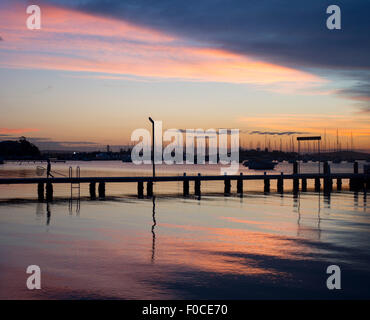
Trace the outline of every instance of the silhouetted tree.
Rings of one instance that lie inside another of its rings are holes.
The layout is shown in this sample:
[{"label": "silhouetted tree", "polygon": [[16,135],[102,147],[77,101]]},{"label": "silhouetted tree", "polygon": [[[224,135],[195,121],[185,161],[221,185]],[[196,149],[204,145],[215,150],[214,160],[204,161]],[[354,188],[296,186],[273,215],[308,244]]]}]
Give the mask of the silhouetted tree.
[{"label": "silhouetted tree", "polygon": [[41,154],[38,148],[24,137],[23,136],[17,141],[0,141],[0,156],[6,159],[17,158],[22,158],[20,159],[29,158],[39,158]]}]

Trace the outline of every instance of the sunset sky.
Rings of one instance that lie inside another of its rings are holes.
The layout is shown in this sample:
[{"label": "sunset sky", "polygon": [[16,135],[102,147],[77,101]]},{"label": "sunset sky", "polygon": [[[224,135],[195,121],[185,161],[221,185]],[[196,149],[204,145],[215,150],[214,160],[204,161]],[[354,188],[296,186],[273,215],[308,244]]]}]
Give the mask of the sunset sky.
[{"label": "sunset sky", "polygon": [[[334,1],[342,9],[342,30],[327,30],[326,25],[326,9],[333,1],[247,1],[205,0],[199,1],[151,0],[91,0],[17,1],[1,0],[0,5],[0,139],[4,140],[25,135],[43,149],[93,149],[108,144],[118,147],[129,143],[131,132],[138,128],[150,128],[147,116],[163,121],[164,128],[239,128],[242,132],[241,143],[248,147],[264,143],[266,133],[273,146],[282,139],[283,149],[292,136],[287,134],[323,135],[325,129],[329,141],[334,144],[337,128],[341,137],[342,148],[347,148],[352,133],[356,149],[370,150],[370,19],[370,2],[365,0],[345,1]],[[26,26],[26,6],[37,3],[41,9],[41,30],[29,30]]]}]

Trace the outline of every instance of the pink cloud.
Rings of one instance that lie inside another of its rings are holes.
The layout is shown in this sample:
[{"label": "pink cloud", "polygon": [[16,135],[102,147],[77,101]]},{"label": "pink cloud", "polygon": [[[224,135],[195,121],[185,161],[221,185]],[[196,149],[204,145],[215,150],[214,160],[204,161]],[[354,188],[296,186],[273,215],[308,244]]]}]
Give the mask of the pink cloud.
[{"label": "pink cloud", "polygon": [[25,23],[26,18],[25,7],[13,4],[12,8],[6,9],[0,24],[3,36],[6,41],[2,41],[0,45],[3,50],[0,54],[0,67],[17,68],[47,69],[69,71],[102,73],[114,76],[125,75],[163,79],[167,78],[191,81],[206,81],[259,84],[266,85],[282,83],[295,85],[299,84],[309,86],[315,83],[322,83],[323,79],[308,73],[277,65],[254,60],[248,57],[209,47],[184,39],[177,38],[157,31],[130,24],[124,21],[93,16],[88,14],[56,7],[46,6],[41,6],[42,14],[42,30],[27,30]]},{"label": "pink cloud", "polygon": [[10,128],[0,128],[0,134],[19,134],[33,132],[38,132],[39,130],[40,129],[32,128],[18,128],[14,129]]}]

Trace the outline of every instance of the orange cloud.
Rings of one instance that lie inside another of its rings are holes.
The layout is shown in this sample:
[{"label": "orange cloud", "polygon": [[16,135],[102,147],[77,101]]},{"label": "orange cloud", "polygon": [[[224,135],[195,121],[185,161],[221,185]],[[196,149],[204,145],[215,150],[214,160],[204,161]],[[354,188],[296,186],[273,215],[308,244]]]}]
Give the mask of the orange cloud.
[{"label": "orange cloud", "polygon": [[370,116],[356,115],[333,115],[301,114],[266,114],[262,116],[255,116],[241,117],[238,121],[248,124],[248,128],[259,129],[269,129],[289,131],[305,131],[315,133],[322,133],[326,129],[327,134],[336,134],[336,130],[339,128],[341,130],[341,134],[348,136],[352,133],[355,136],[370,136],[370,127],[369,129]]},{"label": "orange cloud", "polygon": [[309,73],[269,63],[254,60],[248,57],[228,52],[220,49],[207,47],[191,41],[174,37],[154,30],[133,25],[124,21],[93,16],[88,14],[61,8],[42,5],[42,30],[27,30],[25,24],[26,15],[24,6],[14,5],[14,7],[5,10],[0,26],[4,40],[1,44],[2,49],[0,67],[63,70],[68,71],[101,73],[114,75],[128,75],[148,78],[171,79],[177,79],[191,81],[208,81],[238,83],[246,83],[267,85],[280,83],[296,85],[297,84],[310,86],[314,83],[322,83],[322,79]]},{"label": "orange cloud", "polygon": [[19,128],[15,129],[7,128],[0,128],[0,134],[20,134],[24,133],[35,132],[39,131],[39,129],[31,128]]},{"label": "orange cloud", "polygon": [[[317,135],[326,136],[327,144],[333,147],[337,146],[337,131],[338,129],[339,142],[344,150],[351,145],[351,140],[353,139],[355,149],[360,149],[369,151],[370,141],[370,130],[369,126],[370,120],[370,116],[366,114],[342,115],[337,115],[333,114],[329,115],[305,114],[265,114],[262,116],[252,116],[238,118],[238,123],[245,123],[245,129],[241,131],[249,132],[249,130],[259,130],[268,131],[272,130],[281,131],[294,131],[307,132],[307,135]],[[279,147],[280,139],[282,139],[283,145],[283,149],[287,149],[286,143],[291,140],[291,136],[279,138],[268,136],[272,143],[277,142],[277,147]],[[253,140],[256,144],[258,142],[264,147],[266,143],[265,136],[257,136],[253,135]],[[248,134],[242,134],[241,140],[243,144],[248,144]],[[274,147],[273,143],[271,146]]]}]

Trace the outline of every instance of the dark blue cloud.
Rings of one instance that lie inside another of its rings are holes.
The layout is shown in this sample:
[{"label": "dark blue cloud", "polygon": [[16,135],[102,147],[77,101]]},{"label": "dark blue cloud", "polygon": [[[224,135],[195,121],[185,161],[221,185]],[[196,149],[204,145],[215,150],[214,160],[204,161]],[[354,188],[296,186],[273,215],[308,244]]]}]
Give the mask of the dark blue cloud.
[{"label": "dark blue cloud", "polygon": [[[315,0],[311,1],[295,0],[188,0],[184,1],[172,0],[51,0],[47,1],[62,5],[71,6],[75,9],[91,13],[130,21],[134,23],[147,26],[200,41],[235,52],[258,58],[266,61],[300,69],[325,68],[330,74],[330,70],[353,70],[353,79],[358,80],[366,96],[370,95],[368,90],[370,66],[370,0]],[[334,3],[341,8],[342,16],[342,30],[328,30],[326,26],[326,8]],[[355,72],[367,72],[366,77]],[[362,107],[370,111],[370,105],[366,105]],[[357,85],[353,93],[359,91]],[[352,92],[346,92],[350,97]]]},{"label": "dark blue cloud", "polygon": [[82,1],[74,0],[67,1],[53,0],[54,3],[72,5],[76,8],[83,11],[128,20],[134,23],[145,25],[200,40],[237,52],[251,55],[271,61],[289,65],[313,67],[362,67],[370,68],[370,18],[370,0],[338,0],[334,1],[342,9],[342,30],[327,30],[326,25],[326,9],[333,1],[271,0],[191,0],[184,1],[168,0],[86,0]]}]

